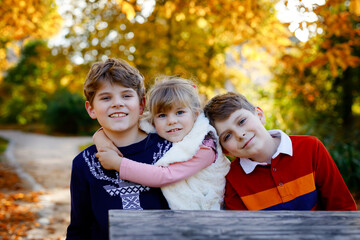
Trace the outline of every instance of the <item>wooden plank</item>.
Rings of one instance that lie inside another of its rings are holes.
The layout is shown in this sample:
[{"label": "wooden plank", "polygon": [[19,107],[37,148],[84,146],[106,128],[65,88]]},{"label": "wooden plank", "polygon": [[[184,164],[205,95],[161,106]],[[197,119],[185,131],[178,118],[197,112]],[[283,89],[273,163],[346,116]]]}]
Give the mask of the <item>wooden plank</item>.
[{"label": "wooden plank", "polygon": [[159,210],[136,211],[109,210],[110,240],[125,239],[157,239],[161,238],[166,239],[329,239],[360,239],[360,212],[356,211],[352,212],[344,211],[181,211]]}]

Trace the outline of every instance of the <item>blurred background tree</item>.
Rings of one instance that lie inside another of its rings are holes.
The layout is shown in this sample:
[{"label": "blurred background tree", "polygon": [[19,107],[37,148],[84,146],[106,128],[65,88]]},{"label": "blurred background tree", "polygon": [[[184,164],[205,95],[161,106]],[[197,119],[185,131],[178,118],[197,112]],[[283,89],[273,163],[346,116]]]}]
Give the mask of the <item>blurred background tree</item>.
[{"label": "blurred background tree", "polygon": [[[58,31],[61,25],[62,19],[57,10],[57,6],[53,0],[24,1],[24,0],[19,1],[11,0],[2,0],[0,3],[0,16],[2,16],[0,22],[0,71],[4,71],[17,61],[21,49],[25,42],[31,39],[41,39],[50,37]],[[2,77],[2,73],[0,76],[0,84]]]},{"label": "blurred background tree", "polygon": [[[136,67],[145,75],[147,88],[158,74],[177,74],[196,79],[199,91],[204,101],[216,94],[227,91],[238,91],[263,108],[267,116],[267,127],[284,129],[288,134],[309,134],[317,136],[323,141],[333,156],[350,187],[360,190],[356,183],[360,181],[360,98],[359,90],[360,0],[317,0],[307,1],[265,0],[251,1],[211,0],[207,1],[183,0],[57,0],[24,1],[2,0],[0,10],[0,69],[3,73],[0,82],[0,124],[15,124],[26,126],[33,124],[45,124],[50,131],[78,134],[92,131],[98,127],[97,123],[86,116],[82,94],[82,84],[92,63],[112,57],[123,58]],[[287,10],[292,10],[286,18],[282,19],[279,14]],[[301,14],[306,18],[300,19]]]},{"label": "blurred background tree", "polygon": [[313,30],[315,36],[303,43],[294,44],[281,58],[278,65],[274,69],[274,80],[277,84],[274,109],[279,113],[276,119],[280,125],[296,134],[308,134],[318,136],[325,144],[335,160],[350,188],[360,189],[357,183],[360,179],[360,69],[360,1],[350,1],[328,0],[324,5],[311,9],[299,5],[302,12],[313,10],[319,20],[309,23],[303,22],[299,28]]}]

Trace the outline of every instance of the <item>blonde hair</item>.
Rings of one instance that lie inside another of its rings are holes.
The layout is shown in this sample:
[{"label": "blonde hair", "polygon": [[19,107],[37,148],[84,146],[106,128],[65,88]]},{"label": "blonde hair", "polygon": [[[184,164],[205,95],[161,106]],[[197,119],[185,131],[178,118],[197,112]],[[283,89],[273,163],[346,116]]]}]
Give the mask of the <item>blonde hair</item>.
[{"label": "blonde hair", "polygon": [[153,117],[157,114],[162,112],[166,112],[172,109],[174,106],[179,105],[189,107],[194,115],[201,111],[201,106],[199,97],[196,89],[196,85],[190,80],[175,76],[166,76],[162,75],[162,76],[157,77],[153,86],[148,93],[147,98],[148,101],[147,106],[149,113],[149,115],[145,117],[153,124]]}]

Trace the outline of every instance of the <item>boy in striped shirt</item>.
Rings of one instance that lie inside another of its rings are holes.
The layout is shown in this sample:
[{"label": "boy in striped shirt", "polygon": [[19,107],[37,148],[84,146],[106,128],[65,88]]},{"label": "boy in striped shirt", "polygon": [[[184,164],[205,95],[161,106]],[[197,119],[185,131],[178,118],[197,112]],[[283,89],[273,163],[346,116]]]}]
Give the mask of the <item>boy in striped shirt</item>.
[{"label": "boy in striped shirt", "polygon": [[332,158],[324,146],[316,137],[308,136],[289,136],[280,130],[273,130],[267,131],[264,126],[265,120],[265,115],[262,109],[251,104],[243,95],[229,92],[212,98],[205,106],[204,111],[210,122],[216,129],[224,154],[236,158],[231,164],[231,168],[226,178],[225,208],[231,210],[356,210],[356,204]]}]

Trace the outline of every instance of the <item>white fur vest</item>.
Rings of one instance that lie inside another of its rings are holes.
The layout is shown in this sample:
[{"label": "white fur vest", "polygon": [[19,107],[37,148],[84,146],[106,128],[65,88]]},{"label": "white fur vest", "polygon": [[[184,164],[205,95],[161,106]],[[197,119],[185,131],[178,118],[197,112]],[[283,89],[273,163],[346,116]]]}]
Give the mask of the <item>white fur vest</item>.
[{"label": "white fur vest", "polygon": [[[206,168],[187,179],[161,188],[164,195],[167,200],[169,205],[172,210],[220,210],[222,206],[225,188],[225,177],[229,170],[230,166],[229,160],[223,155],[222,150],[217,137],[216,131],[209,123],[209,122],[202,112],[198,117],[192,129],[187,136],[184,137],[182,141],[173,144],[169,151],[166,152],[163,157],[156,162],[155,165],[163,166],[167,166],[172,163],[188,161],[192,158],[199,149],[206,135],[211,131],[215,137],[215,141],[217,152],[217,157],[216,161]],[[152,125],[145,121],[140,121],[140,128],[147,132],[154,132],[155,130]]]}]

